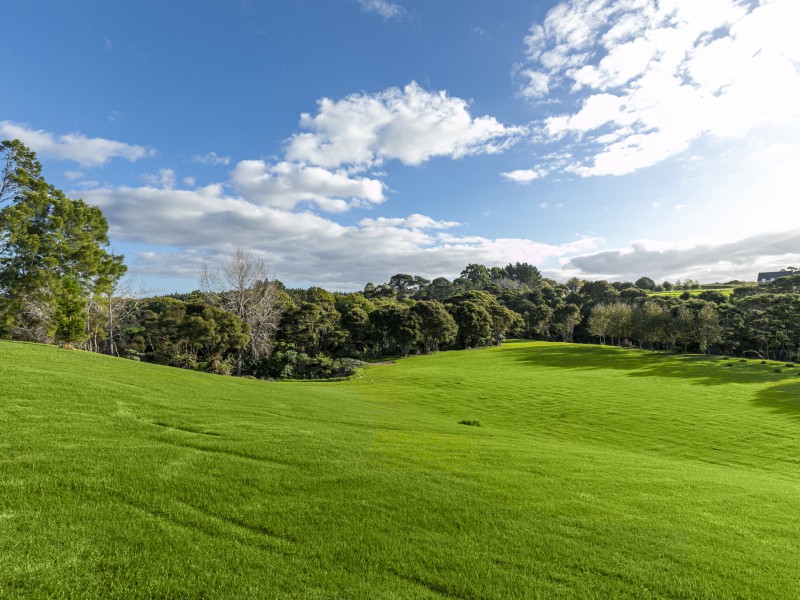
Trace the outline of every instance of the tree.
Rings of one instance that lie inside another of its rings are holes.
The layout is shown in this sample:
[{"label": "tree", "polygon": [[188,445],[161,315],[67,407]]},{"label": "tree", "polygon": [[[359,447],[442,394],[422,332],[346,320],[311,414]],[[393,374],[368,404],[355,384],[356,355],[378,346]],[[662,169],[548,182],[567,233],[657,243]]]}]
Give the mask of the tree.
[{"label": "tree", "polygon": [[477,264],[469,264],[461,273],[461,278],[468,280],[472,289],[483,289],[490,283],[490,272],[485,265]]},{"label": "tree", "polygon": [[402,356],[407,355],[410,347],[420,339],[420,317],[405,305],[391,303],[379,307],[369,314],[369,319],[381,347],[387,349],[397,349]]},{"label": "tree", "polygon": [[643,276],[636,280],[635,285],[638,289],[652,291],[655,289],[656,285],[655,281],[649,277]]},{"label": "tree", "polygon": [[554,312],[551,326],[561,337],[563,342],[568,342],[573,340],[573,333],[575,326],[581,322],[581,315],[579,307],[570,303],[566,303],[556,308]]},{"label": "tree", "polygon": [[249,252],[237,248],[232,255],[224,257],[220,270],[212,270],[204,263],[200,277],[200,285],[206,299],[211,305],[234,314],[249,326],[249,339],[237,349],[236,374],[241,377],[246,350],[254,361],[269,355],[272,349],[275,334],[279,324],[283,310],[283,300],[275,278],[270,274],[266,263]]},{"label": "tree", "polygon": [[684,353],[687,353],[688,345],[697,341],[697,338],[694,319],[694,315],[690,309],[684,305],[680,305],[674,312],[673,317],[674,328],[676,341],[682,344],[684,349]]},{"label": "tree", "polygon": [[433,279],[427,289],[427,295],[431,300],[443,301],[453,295],[453,284],[447,279],[443,277]]},{"label": "tree", "polygon": [[388,283],[388,287],[395,291],[395,292],[399,298],[405,298],[415,287],[415,282],[414,277],[408,274],[395,274],[390,279]]},{"label": "tree", "polygon": [[627,338],[631,335],[632,327],[632,309],[630,305],[625,303],[620,302],[609,306],[609,321],[608,334],[612,339],[612,345],[615,339],[621,343],[623,339]]},{"label": "tree", "polygon": [[450,310],[458,327],[457,339],[460,348],[469,348],[487,344],[492,333],[492,318],[488,311],[481,305],[473,301],[464,301],[456,304],[451,304]]},{"label": "tree", "polygon": [[[4,162],[0,187],[0,269],[0,292],[3,320],[12,334],[33,335],[37,341],[50,342],[55,334],[70,344],[77,340],[76,324],[86,319],[86,301],[106,292],[126,272],[122,257],[109,253],[108,224],[100,209],[66,197],[63,192],[46,183],[40,173],[40,166],[33,153],[18,141],[1,142],[0,149]],[[84,307],[77,309],[77,298],[84,299]],[[72,323],[65,330],[63,318]]]},{"label": "tree", "polygon": [[341,316],[340,321],[341,325],[348,334],[350,343],[354,351],[359,352],[363,351],[368,336],[369,324],[369,314],[375,306],[360,293],[354,293],[348,294],[340,293],[334,295],[336,309]]},{"label": "tree", "polygon": [[44,189],[48,186],[41,175],[41,166],[34,153],[17,139],[0,141],[0,160],[2,164],[2,171],[0,175],[0,206],[21,199],[25,193],[37,189]]},{"label": "tree", "polygon": [[710,353],[711,346],[721,340],[721,328],[719,322],[719,316],[716,308],[714,304],[705,304],[696,315],[696,323],[698,339],[700,346],[700,351]]},{"label": "tree", "polygon": [[588,321],[588,330],[591,335],[600,338],[600,343],[605,344],[608,333],[610,329],[611,321],[611,311],[609,306],[604,304],[598,304],[593,308]]},{"label": "tree", "polygon": [[610,284],[604,280],[598,281],[586,281],[580,289],[580,294],[586,301],[588,305],[605,304],[614,304],[619,297],[619,292]]},{"label": "tree", "polygon": [[511,280],[516,281],[532,290],[539,286],[542,276],[538,268],[527,263],[520,263],[508,264],[504,269],[507,275]]},{"label": "tree", "polygon": [[435,301],[418,301],[410,310],[419,317],[419,329],[424,350],[427,353],[435,351],[442,347],[450,344],[454,341],[458,331],[458,327],[455,321],[443,304]]}]

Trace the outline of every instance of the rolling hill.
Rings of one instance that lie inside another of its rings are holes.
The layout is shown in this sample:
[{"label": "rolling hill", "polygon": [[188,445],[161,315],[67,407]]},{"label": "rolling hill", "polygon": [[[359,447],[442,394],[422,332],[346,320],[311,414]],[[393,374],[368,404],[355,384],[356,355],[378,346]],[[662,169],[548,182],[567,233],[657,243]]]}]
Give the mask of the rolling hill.
[{"label": "rolling hill", "polygon": [[0,597],[49,598],[798,598],[800,587],[800,367],[543,342],[512,342],[498,348],[413,357],[370,368],[362,379],[335,383],[280,383],[215,376],[39,345],[0,341]]}]

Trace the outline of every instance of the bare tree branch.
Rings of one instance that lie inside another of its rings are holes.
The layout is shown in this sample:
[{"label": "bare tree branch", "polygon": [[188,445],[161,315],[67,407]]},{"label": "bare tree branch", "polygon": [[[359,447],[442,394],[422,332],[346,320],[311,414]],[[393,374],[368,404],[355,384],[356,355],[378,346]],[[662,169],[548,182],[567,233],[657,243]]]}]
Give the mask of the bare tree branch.
[{"label": "bare tree branch", "polygon": [[[207,301],[211,305],[239,316],[250,327],[250,339],[246,349],[252,359],[257,360],[271,353],[274,339],[283,311],[281,297],[275,278],[271,275],[265,262],[238,247],[235,252],[225,258],[219,271],[209,268],[207,264],[203,265],[200,275],[200,287]],[[241,375],[245,348],[240,348],[237,360],[237,374]]]}]

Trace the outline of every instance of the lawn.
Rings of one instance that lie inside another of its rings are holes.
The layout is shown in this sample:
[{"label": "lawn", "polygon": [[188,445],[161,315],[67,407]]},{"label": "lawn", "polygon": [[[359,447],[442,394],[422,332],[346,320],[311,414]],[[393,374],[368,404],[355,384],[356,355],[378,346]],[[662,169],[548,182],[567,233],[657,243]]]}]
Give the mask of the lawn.
[{"label": "lawn", "polygon": [[494,349],[441,353],[368,368],[365,378],[341,383],[272,383],[201,374],[38,345],[0,342],[0,598],[754,598],[798,598],[800,587],[800,367],[555,343],[515,342]]},{"label": "lawn", "polygon": [[[691,296],[699,296],[701,293],[710,291],[717,292],[724,296],[728,297],[733,295],[734,287],[724,287],[722,288],[708,288],[688,290]],[[668,297],[679,297],[688,291],[684,290],[676,290],[653,292],[648,293],[649,296]]]}]

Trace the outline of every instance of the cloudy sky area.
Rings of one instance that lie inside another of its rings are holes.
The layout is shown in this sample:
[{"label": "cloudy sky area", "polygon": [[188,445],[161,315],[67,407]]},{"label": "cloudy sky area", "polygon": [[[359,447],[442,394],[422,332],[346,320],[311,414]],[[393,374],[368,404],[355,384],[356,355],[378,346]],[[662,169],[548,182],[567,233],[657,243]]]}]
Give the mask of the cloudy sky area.
[{"label": "cloudy sky area", "polygon": [[[0,95],[0,138],[19,138],[40,154],[47,180],[103,209],[110,223],[114,252],[124,253],[131,272],[153,293],[194,290],[201,265],[241,247],[263,256],[279,279],[291,286],[321,285],[333,289],[357,289],[400,272],[454,278],[468,262],[494,266],[522,260],[538,265],[548,276],[623,279],[753,280],[758,271],[800,264],[800,37],[793,31],[800,18],[798,0],[507,0],[499,4],[458,0],[300,0],[282,3],[247,0],[201,0],[189,11],[180,3],[31,0],[6,6],[1,27],[5,94]],[[35,33],[19,24],[37,22]]]}]

